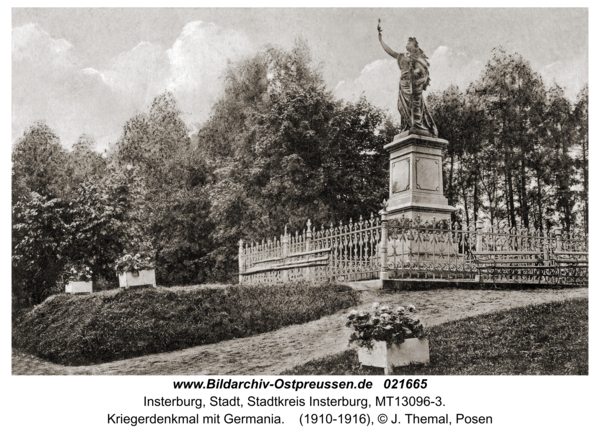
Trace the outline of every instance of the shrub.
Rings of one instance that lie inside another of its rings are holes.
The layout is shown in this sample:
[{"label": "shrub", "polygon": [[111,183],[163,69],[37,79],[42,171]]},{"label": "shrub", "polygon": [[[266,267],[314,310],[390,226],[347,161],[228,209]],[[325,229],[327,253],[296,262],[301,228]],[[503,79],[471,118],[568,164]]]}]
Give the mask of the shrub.
[{"label": "shrub", "polygon": [[268,332],[288,325],[304,323],[357,304],[359,299],[358,292],[348,287],[336,284],[310,286],[300,282],[276,286],[224,286],[175,291],[164,289],[115,290],[85,295],[60,294],[46,301],[24,316],[15,318],[13,322],[13,346],[51,361],[68,365],[98,363],[175,350]]},{"label": "shrub", "polygon": [[115,265],[115,269],[118,273],[131,272],[136,272],[141,270],[154,269],[155,267],[154,261],[151,259],[155,256],[153,254],[145,252],[139,253],[134,254],[127,254],[117,260]]},{"label": "shrub", "polygon": [[90,268],[82,262],[75,263],[69,263],[65,266],[64,275],[63,274],[65,282],[72,282],[83,281],[87,282],[92,281],[92,276],[93,274]]}]

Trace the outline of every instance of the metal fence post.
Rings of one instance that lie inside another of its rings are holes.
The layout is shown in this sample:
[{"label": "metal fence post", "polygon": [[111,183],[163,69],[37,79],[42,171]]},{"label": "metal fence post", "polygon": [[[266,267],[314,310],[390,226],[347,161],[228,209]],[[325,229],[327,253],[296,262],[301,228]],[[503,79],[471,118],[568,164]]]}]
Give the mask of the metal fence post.
[{"label": "metal fence post", "polygon": [[245,255],[243,245],[243,241],[244,240],[240,239],[239,244],[239,283],[242,284],[243,279],[243,275],[240,273],[244,272]]},{"label": "metal fence post", "polygon": [[[307,222],[307,227],[305,243],[305,252],[308,252],[307,253],[311,251],[312,238],[311,223],[310,218]],[[307,267],[305,276],[309,281],[313,281],[314,279],[314,269],[311,267]],[[307,259],[310,257],[308,255]]]},{"label": "metal fence post", "polygon": [[482,251],[483,249],[482,230],[483,232],[483,221],[479,219],[476,222],[476,252]]},{"label": "metal fence post", "polygon": [[[476,241],[475,252],[479,252],[483,250],[483,222],[482,220],[478,219],[476,222]],[[481,283],[483,282],[483,275],[481,275],[479,268],[475,277],[475,281]]]},{"label": "metal fence post", "polygon": [[550,266],[549,245],[550,242],[549,237],[544,237],[542,231],[542,246],[544,265],[546,266]]},{"label": "metal fence post", "polygon": [[389,278],[389,274],[387,264],[388,235],[388,222],[387,218],[388,214],[384,204],[384,207],[379,213],[381,217],[381,241],[379,246],[380,250],[380,279],[384,280]]},{"label": "metal fence post", "polygon": [[556,251],[560,251],[559,252],[563,250],[562,243],[562,228],[560,227],[553,227],[554,231],[556,240]]}]

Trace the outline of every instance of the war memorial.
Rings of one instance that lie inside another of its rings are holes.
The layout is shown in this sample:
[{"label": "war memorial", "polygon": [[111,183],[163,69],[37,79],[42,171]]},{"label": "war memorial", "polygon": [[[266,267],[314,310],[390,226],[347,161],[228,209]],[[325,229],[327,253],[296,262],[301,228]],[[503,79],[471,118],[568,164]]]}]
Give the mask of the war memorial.
[{"label": "war memorial", "polygon": [[430,82],[429,61],[414,37],[409,38],[404,52],[396,52],[384,42],[379,24],[378,35],[383,50],[397,61],[400,72],[397,108],[400,116],[400,132],[384,148],[389,154],[389,196],[378,216],[363,217],[344,223],[316,226],[309,220],[302,231],[289,234],[286,227],[280,237],[261,241],[239,242],[239,283],[280,283],[299,280],[322,281],[341,281],[360,289],[368,289],[388,287],[401,288],[420,282],[447,284],[453,282],[463,286],[475,283],[539,285],[586,285],[588,278],[588,236],[556,228],[547,235],[532,229],[519,227],[501,228],[486,227],[481,219],[469,227],[452,222],[451,215],[454,210],[444,195],[442,157],[449,142],[438,136],[438,130],[426,104],[424,94]]}]

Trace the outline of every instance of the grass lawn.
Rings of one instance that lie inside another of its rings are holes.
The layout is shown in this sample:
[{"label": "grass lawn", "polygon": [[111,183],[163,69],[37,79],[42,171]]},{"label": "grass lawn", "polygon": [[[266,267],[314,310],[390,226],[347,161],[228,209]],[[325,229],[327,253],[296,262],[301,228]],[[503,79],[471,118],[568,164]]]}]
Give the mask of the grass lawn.
[{"label": "grass lawn", "polygon": [[[570,300],[534,305],[496,312],[442,324],[427,330],[430,346],[430,366],[412,366],[394,368],[393,374],[398,375],[588,375],[588,298]],[[361,367],[355,348],[344,352],[313,361],[281,373],[285,375],[383,375],[383,368]]]},{"label": "grass lawn", "polygon": [[198,289],[176,290],[150,288],[108,291],[83,295],[61,294],[47,300],[30,311],[13,315],[12,343],[14,348],[55,363],[66,365],[88,365],[171,351],[269,332],[289,325],[306,323],[355,305],[359,302],[359,293],[349,287],[337,284],[310,285],[305,283],[291,283],[277,286],[221,286]]}]

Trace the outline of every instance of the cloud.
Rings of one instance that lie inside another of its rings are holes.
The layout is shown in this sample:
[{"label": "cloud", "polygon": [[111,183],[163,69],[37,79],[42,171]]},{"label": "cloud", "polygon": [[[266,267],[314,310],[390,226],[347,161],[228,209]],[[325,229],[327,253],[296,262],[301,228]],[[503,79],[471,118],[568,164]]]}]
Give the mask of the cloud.
[{"label": "cloud", "polygon": [[170,74],[167,81],[167,89],[174,94],[184,113],[184,119],[197,122],[204,120],[208,117],[212,105],[223,89],[222,75],[228,63],[237,61],[252,52],[252,47],[247,37],[239,32],[221,28],[211,23],[196,21],[187,24],[171,48],[166,53],[170,63]]},{"label": "cloud", "polygon": [[135,47],[129,51],[120,54],[111,61],[107,69],[99,71],[102,81],[115,93],[120,95],[123,102],[132,110],[139,110],[150,103],[154,97],[165,90],[170,70],[169,59],[164,49],[157,45],[146,42],[141,42]]},{"label": "cloud", "polygon": [[561,60],[551,63],[540,70],[544,83],[548,87],[556,83],[562,86],[565,91],[565,96],[573,101],[576,100],[577,95],[588,81],[588,71],[587,56],[580,56],[567,62]]},{"label": "cloud", "polygon": [[[81,63],[74,47],[68,41],[55,39],[35,24],[29,24],[13,29],[12,49],[13,53],[12,66],[12,132],[13,140],[17,139],[27,127],[37,120],[45,120],[63,140],[63,144],[71,145],[81,133],[90,133],[98,139],[107,139],[107,131],[102,128],[104,123],[114,121],[115,111],[110,109],[118,106],[118,101],[110,92],[106,92],[105,86],[98,76],[92,73],[92,68],[82,68]],[[99,115],[105,111],[105,122],[99,122]]]},{"label": "cloud", "polygon": [[358,77],[354,79],[340,81],[334,90],[335,97],[350,101],[357,101],[363,94],[368,101],[386,110],[391,114],[397,110],[397,101],[400,72],[397,63],[394,59],[377,60],[365,66]]},{"label": "cloud", "polygon": [[67,41],[63,39],[54,39],[46,32],[41,29],[37,24],[30,23],[12,30],[12,51],[13,61],[43,61],[48,62],[54,67],[69,68],[73,66],[73,58],[72,54],[73,46]]},{"label": "cloud", "polygon": [[12,134],[14,140],[21,136],[24,130],[36,120],[45,120],[61,138],[63,145],[70,146],[82,132],[93,136],[101,149],[117,139],[125,122],[137,112],[147,108],[155,96],[166,90],[173,92],[184,114],[184,120],[189,123],[203,121],[209,116],[211,107],[223,88],[221,77],[228,63],[236,61],[252,52],[252,45],[245,35],[237,31],[224,29],[213,24],[197,21],[186,24],[173,46],[168,49],[148,42],[141,42],[130,50],[118,55],[103,68],[93,68],[82,63],[82,57],[77,48],[64,39],[54,39],[36,24],[29,24],[12,29],[12,65],[13,69]]}]

